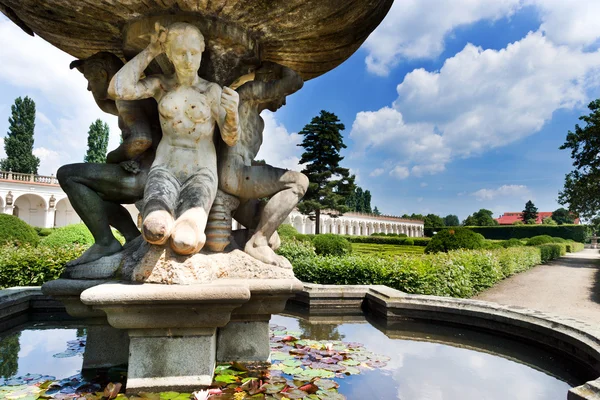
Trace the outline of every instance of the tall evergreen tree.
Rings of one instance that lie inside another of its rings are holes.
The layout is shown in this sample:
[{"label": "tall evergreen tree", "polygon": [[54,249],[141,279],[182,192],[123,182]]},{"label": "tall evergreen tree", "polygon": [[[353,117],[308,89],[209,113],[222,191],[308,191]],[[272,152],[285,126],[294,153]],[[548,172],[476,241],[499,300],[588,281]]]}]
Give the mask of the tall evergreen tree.
[{"label": "tall evergreen tree", "polygon": [[7,136],[4,140],[5,150],[7,157],[0,162],[0,169],[7,171],[32,174],[37,174],[40,162],[39,158],[33,155],[34,134],[35,122],[35,114],[36,110],[35,103],[32,99],[27,96],[23,99],[19,96],[11,107],[11,117],[9,117],[9,130]]},{"label": "tall evergreen tree", "polygon": [[369,190],[365,190],[363,196],[364,201],[363,206],[364,207],[363,212],[368,213],[373,213],[373,211],[371,207],[371,194]]},{"label": "tall evergreen tree", "polygon": [[381,213],[378,209],[376,205],[373,209],[373,214],[378,216],[382,214]]},{"label": "tall evergreen tree", "polygon": [[369,190],[363,191],[362,187],[356,186],[354,191],[346,198],[346,205],[349,207],[350,211],[365,213],[373,213],[371,206],[371,194]]},{"label": "tall evergreen tree", "polygon": [[302,143],[298,145],[304,148],[304,152],[299,163],[307,165],[302,172],[307,176],[310,182],[307,192],[303,199],[298,205],[298,209],[312,219],[317,221],[315,234],[320,234],[320,215],[323,210],[334,216],[347,212],[351,209],[346,205],[346,198],[355,191],[354,175],[350,175],[348,169],[340,167],[339,162],[344,159],[339,153],[341,149],[346,148],[341,133],[345,128],[336,115],[326,111],[321,111],[319,116],[313,118],[298,134],[305,136]]},{"label": "tall evergreen tree", "polygon": [[526,204],[522,214],[522,221],[527,224],[527,223],[531,223],[532,220],[534,224],[537,219],[538,215],[538,210],[537,208],[531,200],[529,200]]},{"label": "tall evergreen tree", "polygon": [[105,163],[106,159],[109,135],[109,126],[98,118],[94,123],[91,124],[88,133],[88,148],[84,160],[87,163]]}]

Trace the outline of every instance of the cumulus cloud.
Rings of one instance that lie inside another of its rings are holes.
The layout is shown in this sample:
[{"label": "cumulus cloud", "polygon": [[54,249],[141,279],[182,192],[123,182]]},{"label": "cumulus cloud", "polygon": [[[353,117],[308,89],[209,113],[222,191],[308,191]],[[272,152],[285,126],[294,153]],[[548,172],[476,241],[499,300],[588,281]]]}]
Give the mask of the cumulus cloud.
[{"label": "cumulus cloud", "polygon": [[371,177],[376,177],[381,175],[386,171],[382,168],[376,168],[376,169],[372,171],[369,175]]},{"label": "cumulus cloud", "polygon": [[[116,117],[102,112],[95,103],[91,94],[87,90],[87,80],[76,70],[69,70],[69,64],[74,58],[37,37],[31,37],[25,34],[12,22],[2,17],[0,21],[0,47],[2,51],[2,62],[0,66],[0,83],[26,92],[35,100],[43,97],[51,110],[41,110],[38,102],[36,117],[38,122],[35,134],[36,145],[41,141],[45,144],[39,152],[53,161],[44,163],[40,172],[46,174],[56,173],[57,166],[68,163],[82,161],[87,145],[87,134],[90,124],[98,118],[108,123],[111,133],[109,144],[111,149],[118,146],[120,134]],[[56,160],[55,153],[51,156],[43,150],[49,150],[60,155],[60,161]]]},{"label": "cumulus cloud", "polygon": [[40,159],[40,165],[38,169],[38,173],[42,175],[55,175],[59,167],[63,165],[63,159],[67,156],[64,154],[60,154],[59,152],[42,147],[38,147],[33,149],[32,153]]},{"label": "cumulus cloud", "polygon": [[472,156],[515,141],[539,131],[557,109],[568,109],[587,103],[587,89],[600,78],[600,51],[586,52],[567,46],[554,44],[540,32],[534,32],[500,50],[487,50],[468,44],[461,52],[446,60],[441,70],[430,72],[420,68],[410,72],[397,87],[398,97],[391,107],[385,107],[377,111],[365,111],[357,113],[350,136],[361,149],[376,149],[407,162],[411,165],[411,173],[416,176],[442,172],[452,158]]},{"label": "cumulus cloud", "polygon": [[391,176],[395,178],[400,180],[405,179],[410,175],[409,169],[407,167],[401,166],[397,166],[391,170],[389,174]]},{"label": "cumulus cloud", "polygon": [[260,115],[264,118],[265,125],[263,133],[263,143],[256,159],[263,159],[269,164],[281,168],[299,171],[303,168],[299,163],[302,150],[298,145],[302,140],[301,136],[296,133],[289,133],[284,125],[277,121],[273,112],[265,111]]},{"label": "cumulus cloud", "polygon": [[367,69],[373,73],[384,76],[403,59],[419,59],[434,58],[441,54],[444,48],[444,40],[446,36],[459,26],[467,25],[482,20],[496,20],[511,14],[520,6],[520,0],[404,0],[395,2],[383,22],[370,36],[363,46],[368,52],[366,59]]},{"label": "cumulus cloud", "polygon": [[505,197],[518,198],[522,200],[528,200],[533,198],[532,194],[528,187],[524,185],[504,185],[494,189],[482,189],[470,194],[473,196],[479,201],[485,201],[494,200],[501,197]]}]

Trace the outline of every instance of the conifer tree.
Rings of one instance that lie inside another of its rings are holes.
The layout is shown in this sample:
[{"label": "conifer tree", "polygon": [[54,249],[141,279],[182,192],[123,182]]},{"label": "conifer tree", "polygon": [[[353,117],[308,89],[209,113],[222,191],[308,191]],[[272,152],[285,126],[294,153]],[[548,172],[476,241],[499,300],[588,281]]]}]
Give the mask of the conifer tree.
[{"label": "conifer tree", "polygon": [[11,107],[11,117],[9,117],[9,130],[7,136],[4,140],[6,158],[0,161],[0,169],[7,171],[11,171],[20,173],[37,174],[40,161],[33,153],[35,118],[36,109],[34,101],[27,96],[23,99],[19,96]]},{"label": "conifer tree", "polygon": [[109,133],[108,125],[99,119],[98,119],[93,123],[91,124],[88,133],[88,147],[86,155],[84,159],[85,163],[106,163],[106,158],[108,145]]},{"label": "conifer tree", "polygon": [[532,220],[534,225],[537,219],[538,215],[538,210],[537,208],[531,200],[529,200],[526,204],[522,214],[522,221],[526,223],[527,224],[532,224]]},{"label": "conifer tree", "polygon": [[307,192],[303,199],[298,205],[300,212],[309,216],[312,220],[316,220],[316,234],[320,234],[320,212],[326,212],[334,217],[351,210],[346,204],[346,198],[355,191],[354,175],[350,175],[348,169],[340,167],[339,162],[344,159],[339,153],[341,149],[346,148],[341,133],[345,128],[336,115],[326,111],[321,111],[319,116],[313,118],[299,133],[305,137],[300,145],[304,150],[299,164],[307,164],[302,172],[307,176],[310,182]]},{"label": "conifer tree", "polygon": [[381,213],[378,209],[376,205],[373,209],[373,214],[378,216],[382,214]]}]

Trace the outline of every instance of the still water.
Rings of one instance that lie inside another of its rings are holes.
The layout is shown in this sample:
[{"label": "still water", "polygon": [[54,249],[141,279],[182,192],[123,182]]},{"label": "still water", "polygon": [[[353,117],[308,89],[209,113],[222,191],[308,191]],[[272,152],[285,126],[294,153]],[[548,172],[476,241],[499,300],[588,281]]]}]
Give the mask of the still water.
[{"label": "still water", "polygon": [[[564,400],[570,387],[583,383],[586,378],[582,377],[577,366],[554,355],[526,345],[484,333],[468,332],[459,329],[412,323],[380,330],[368,323],[342,323],[310,322],[305,319],[279,315],[272,318],[271,323],[299,333],[301,338],[362,343],[367,350],[391,358],[382,368],[367,369],[356,375],[334,378],[340,384],[339,393],[350,399],[454,400]],[[81,352],[72,349],[84,343],[84,331],[80,329],[54,328],[30,326],[22,331],[4,336],[0,343],[0,375],[6,384],[12,378],[28,374],[49,375],[59,380],[80,373],[83,357]]]}]

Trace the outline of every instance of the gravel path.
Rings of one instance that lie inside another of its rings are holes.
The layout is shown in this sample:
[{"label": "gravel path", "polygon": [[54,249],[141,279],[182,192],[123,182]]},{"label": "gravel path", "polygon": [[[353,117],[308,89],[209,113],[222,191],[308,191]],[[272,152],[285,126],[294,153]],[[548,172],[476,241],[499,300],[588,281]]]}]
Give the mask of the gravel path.
[{"label": "gravel path", "polygon": [[544,265],[538,266],[528,271],[512,276],[474,297],[474,299],[530,308],[600,325],[600,254],[598,250],[586,249],[577,253],[570,253],[565,256]]}]

